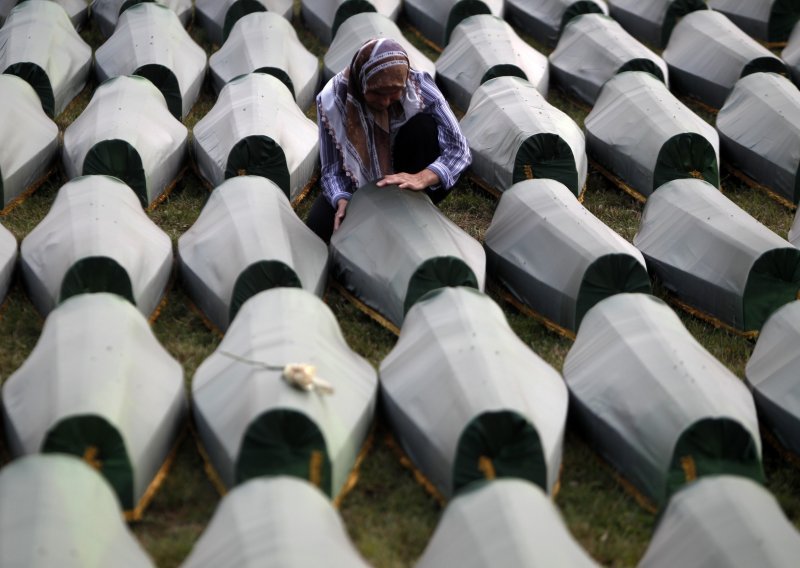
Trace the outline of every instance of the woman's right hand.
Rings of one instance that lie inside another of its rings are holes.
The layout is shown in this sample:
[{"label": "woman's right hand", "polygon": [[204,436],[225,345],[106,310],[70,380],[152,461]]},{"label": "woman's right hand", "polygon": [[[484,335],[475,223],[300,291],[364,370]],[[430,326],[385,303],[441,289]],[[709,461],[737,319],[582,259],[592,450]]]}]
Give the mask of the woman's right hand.
[{"label": "woman's right hand", "polygon": [[333,230],[336,231],[339,227],[344,219],[346,214],[345,210],[349,202],[349,200],[341,198],[337,201],[337,205],[336,212],[334,218],[334,223]]}]

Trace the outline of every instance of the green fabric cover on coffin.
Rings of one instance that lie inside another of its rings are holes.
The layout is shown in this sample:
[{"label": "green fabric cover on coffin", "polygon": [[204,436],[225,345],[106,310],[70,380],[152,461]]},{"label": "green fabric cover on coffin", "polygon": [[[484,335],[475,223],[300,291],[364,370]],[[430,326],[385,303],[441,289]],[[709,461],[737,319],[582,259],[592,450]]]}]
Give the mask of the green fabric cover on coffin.
[{"label": "green fabric cover on coffin", "polygon": [[515,65],[509,64],[498,64],[490,68],[480,79],[480,85],[494,78],[505,76],[514,76],[528,81],[528,78],[522,70]]},{"label": "green fabric cover on coffin", "polygon": [[[198,368],[192,381],[193,414],[198,433],[211,465],[226,488],[232,488],[245,480],[262,475],[295,475],[314,482],[332,499],[340,494],[353,468],[371,425],[377,398],[377,376],[370,364],[349,348],[331,310],[315,295],[297,288],[274,288],[255,295],[245,302],[228,328],[218,348]],[[333,389],[331,394],[302,390],[291,385],[281,376],[287,364],[313,365],[317,377],[329,383]]]},{"label": "green fabric cover on coffin", "polygon": [[52,118],[55,110],[55,102],[52,87],[49,79],[45,71],[38,65],[34,63],[22,62],[12,64],[5,69],[2,73],[13,75],[19,77],[27,82],[33,87],[40,99],[42,107],[46,114]]},{"label": "green fabric cover on coffin", "polygon": [[428,293],[444,287],[453,287],[464,286],[476,289],[480,288],[478,281],[473,271],[462,259],[450,256],[442,256],[429,259],[422,263],[410,278],[404,304],[404,314],[408,311],[416,302]]},{"label": "green fabric cover on coffin", "polygon": [[144,77],[151,81],[159,90],[164,96],[169,110],[176,118],[180,120],[182,116],[182,97],[179,84],[175,75],[171,70],[162,65],[156,64],[150,64],[139,67],[132,74]]},{"label": "green fabric cover on coffin", "polygon": [[665,289],[689,306],[743,333],[755,335],[770,314],[782,305],[796,298],[800,285],[800,251],[760,223],[733,203],[720,192],[702,180],[678,179],[663,185],[648,199],[634,244],[646,257],[650,270],[662,282]]},{"label": "green fabric cover on coffin", "polygon": [[650,72],[667,85],[668,67],[661,57],[646,47],[626,31],[618,22],[603,14],[593,13],[574,18],[563,30],[557,47],[549,56],[550,68],[554,78],[570,93],[592,107],[606,82],[618,73],[636,70]]},{"label": "green fabric cover on coffin", "polygon": [[565,385],[559,374],[515,335],[500,308],[491,298],[471,288],[441,288],[425,296],[408,312],[397,343],[380,364],[380,382],[383,406],[397,440],[416,467],[445,499],[467,490],[471,482],[498,477],[518,477],[537,483],[548,493],[554,491],[558,480],[568,399]]},{"label": "green fabric cover on coffin", "polygon": [[411,305],[427,292],[445,286],[475,285],[479,290],[483,288],[485,277],[485,254],[479,243],[452,222],[435,206],[424,192],[403,191],[394,185],[383,187],[370,184],[362,187],[354,193],[347,210],[347,220],[333,235],[330,246],[332,270],[341,283],[365,304],[399,327]]},{"label": "green fabric cover on coffin", "polygon": [[288,409],[277,409],[260,414],[246,429],[236,461],[236,484],[261,476],[290,475],[312,482],[331,498],[336,497],[332,493],[331,465],[324,437],[316,424],[303,413]]},{"label": "green fabric cover on coffin", "polygon": [[487,81],[475,91],[468,110],[459,123],[469,143],[473,158],[471,171],[491,187],[502,192],[518,181],[534,178],[559,179],[577,196],[583,189],[587,176],[586,142],[582,131],[570,117],[548,103],[530,82],[514,77],[505,76]]},{"label": "green fabric cover on coffin", "polygon": [[259,261],[246,268],[238,277],[235,283],[230,304],[229,322],[233,320],[244,302],[259,292],[276,287],[293,287],[302,288],[302,284],[294,270],[281,261]]},{"label": "green fabric cover on coffin", "polygon": [[436,74],[436,67],[433,61],[405,37],[395,21],[381,13],[363,12],[352,16],[343,22],[336,36],[323,56],[323,66],[321,72],[323,85],[337,73],[349,65],[356,50],[368,40],[377,37],[389,37],[401,44],[409,57],[411,67],[419,71],[426,71],[434,78]]},{"label": "green fabric cover on coffin", "polygon": [[0,30],[0,72],[14,74],[30,82],[41,99],[42,107],[50,117],[59,116],[67,106],[86,86],[92,68],[92,49],[76,31],[65,9],[58,2],[28,1],[17,4]]},{"label": "green fabric cover on coffin", "polygon": [[[547,466],[540,440],[535,428],[524,417],[513,411],[500,411],[496,412],[485,412],[474,418],[466,427],[460,436],[453,468],[453,487],[456,494],[471,483],[486,479],[490,475],[504,478],[509,477],[525,479],[547,491]],[[482,459],[488,459],[491,464],[491,473],[482,469]]]},{"label": "green fabric cover on coffin", "polygon": [[687,486],[674,496],[658,522],[652,538],[639,566],[643,568],[673,568],[679,566],[724,566],[728,568],[749,568],[753,567],[792,568],[800,555],[800,534],[786,517],[777,500],[766,488],[744,477],[733,475],[718,475],[703,478]]},{"label": "green fabric cover on coffin", "polygon": [[225,16],[222,34],[222,38],[223,44],[229,35],[235,23],[240,19],[249,14],[259,12],[267,11],[267,8],[261,3],[256,0],[236,0],[228,9]]},{"label": "green fabric cover on coffin", "polygon": [[336,10],[334,18],[331,27],[331,38],[335,37],[338,30],[342,23],[350,17],[358,13],[373,12],[377,12],[376,8],[371,3],[366,0],[347,0],[349,1],[342,2]]},{"label": "green fabric cover on coffin", "polygon": [[93,415],[81,415],[62,419],[48,432],[41,448],[42,453],[68,453],[85,459],[98,469],[114,489],[124,509],[132,509],[135,505],[133,498],[133,469],[123,440],[118,431],[102,417]]},{"label": "green fabric cover on coffin", "polygon": [[719,136],[716,130],[692,111],[669,91],[668,87],[649,72],[631,71],[614,75],[603,87],[595,104],[585,121],[587,151],[600,164],[625,183],[628,191],[635,193],[642,200],[648,198],[666,182],[681,178],[702,178],[718,188],[719,184]]},{"label": "green fabric cover on coffin", "polygon": [[578,327],[584,316],[595,304],[604,299],[617,293],[651,293],[651,285],[648,275],[636,258],[628,254],[617,253],[603,256],[594,261],[587,269],[582,280],[576,308],[576,323]]},{"label": "green fabric cover on coffin", "polygon": [[736,422],[726,418],[706,418],[693,424],[683,432],[676,443],[667,480],[667,494],[668,498],[694,478],[720,474],[731,474],[749,478],[760,483],[765,482],[760,456],[760,450],[753,439],[753,435]]},{"label": "green fabric cover on coffin", "polygon": [[637,59],[632,59],[620,67],[617,72],[620,73],[628,71],[640,71],[647,72],[655,76],[661,81],[665,83],[665,78],[662,70],[652,60],[644,58],[639,58]]},{"label": "green fabric cover on coffin", "polygon": [[491,79],[504,76],[514,76],[529,81],[543,96],[547,95],[549,87],[549,73],[547,57],[525,42],[505,20],[490,14],[482,14],[468,17],[454,29],[447,46],[436,61],[436,81],[451,104],[461,110],[466,110],[476,89]]},{"label": "green fabric cover on coffin", "polygon": [[131,188],[137,195],[143,207],[148,205],[145,173],[139,153],[131,144],[124,140],[105,140],[92,146],[85,158],[81,175],[106,175],[118,178]]},{"label": "green fabric cover on coffin", "polygon": [[268,136],[247,136],[234,145],[229,154],[225,170],[225,179],[241,175],[260,175],[275,182],[285,193],[290,198],[290,175],[287,165],[285,153],[278,143]]},{"label": "green fabric cover on coffin", "polygon": [[552,180],[528,180],[514,185],[503,194],[485,236],[485,242],[490,274],[506,287],[515,298],[555,325],[571,332],[577,331],[584,314],[594,305],[605,297],[621,292],[651,292],[650,284],[644,259],[640,252],[589,212],[562,183]]},{"label": "green fabric cover on coffin", "polygon": [[773,313],[763,327],[755,347],[745,369],[745,379],[753,394],[762,424],[766,427],[783,447],[800,457],[800,382],[796,379],[800,373],[800,350],[796,349],[800,341],[800,300],[789,303]]},{"label": "green fabric cover on coffin", "polygon": [[787,41],[800,16],[800,8],[795,0],[775,0],[772,5],[768,28],[768,41],[773,42],[778,42]]},{"label": "green fabric cover on coffin", "polygon": [[520,479],[505,478],[476,483],[463,491],[447,505],[440,518],[436,529],[416,565],[419,568],[437,568],[444,567],[477,568],[490,565],[497,566],[562,567],[585,568],[598,566],[572,536],[557,508],[550,497],[536,485]]},{"label": "green fabric cover on coffin", "polygon": [[728,163],[780,198],[785,205],[797,204],[800,199],[800,155],[796,150],[800,140],[800,99],[797,95],[797,88],[788,78],[772,73],[754,73],[739,80],[717,116],[716,124]]},{"label": "green fabric cover on coffin", "polygon": [[171,277],[173,261],[172,243],[168,235],[147,216],[134,192],[119,179],[107,176],[94,175],[77,177],[61,187],[47,215],[23,240],[20,247],[20,269],[27,292],[35,307],[45,315],[67,298],[86,292],[113,292],[127,299],[146,317],[151,316],[160,304]]},{"label": "green fabric cover on coffin", "polygon": [[578,175],[574,168],[576,161],[572,151],[568,144],[559,136],[555,134],[539,134],[527,138],[520,147],[516,155],[512,179],[512,183],[517,183],[526,179],[553,179],[560,182],[570,189],[576,196],[580,194],[582,188],[579,185]]},{"label": "green fabric cover on coffin", "polygon": [[367,568],[367,564],[349,538],[344,524],[334,505],[321,491],[306,481],[288,476],[259,477],[240,485],[225,495],[217,507],[212,518],[195,544],[186,560],[181,564],[182,568],[257,568],[264,565],[266,558],[270,564],[310,567],[321,566],[357,568]]},{"label": "green fabric cover on coffin", "polygon": [[66,454],[36,454],[17,459],[0,469],[0,551],[0,566],[9,567],[107,568],[114,565],[128,568],[154,568],[153,562],[124,521],[119,501],[104,477],[82,460]]},{"label": "green fabric cover on coffin", "polygon": [[617,294],[596,304],[585,316],[575,341],[564,362],[563,375],[570,392],[571,417],[589,444],[644,496],[660,510],[680,486],[697,478],[724,472],[763,480],[759,427],[753,398],[741,381],[697,342],[666,303],[652,296],[641,294]]},{"label": "green fabric cover on coffin", "polygon": [[126,270],[112,258],[101,256],[95,257],[85,257],[76,262],[65,274],[59,294],[59,303],[73,296],[85,293],[104,292],[110,292],[121,296],[135,305],[131,282]]},{"label": "green fabric cover on coffin", "polygon": [[482,0],[459,0],[450,10],[445,27],[444,36],[444,46],[449,43],[452,32],[461,22],[469,17],[482,14],[491,15],[491,10]]},{"label": "green fabric cover on coffin", "polygon": [[719,188],[720,182],[716,151],[706,138],[696,133],[682,133],[674,136],[665,142],[659,153],[653,173],[653,191],[665,183],[675,179],[688,178],[695,178],[702,179]]},{"label": "green fabric cover on coffin", "polygon": [[721,108],[735,84],[744,74],[760,71],[776,71],[788,74],[786,67],[778,57],[739,28],[725,15],[714,10],[696,10],[684,16],[674,29],[669,42],[662,54],[669,67],[670,87],[677,92],[694,97],[714,108]]}]

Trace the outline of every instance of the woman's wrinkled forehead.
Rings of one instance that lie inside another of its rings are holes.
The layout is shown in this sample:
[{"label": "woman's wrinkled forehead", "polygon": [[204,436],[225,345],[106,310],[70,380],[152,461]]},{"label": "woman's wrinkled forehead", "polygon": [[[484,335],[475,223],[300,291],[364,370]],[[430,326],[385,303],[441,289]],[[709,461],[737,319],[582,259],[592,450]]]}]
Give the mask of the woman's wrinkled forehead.
[{"label": "woman's wrinkled forehead", "polygon": [[404,87],[409,67],[408,56],[404,48],[395,40],[388,38],[372,39],[364,44],[355,55],[354,62],[354,70],[357,74],[362,93],[372,89],[388,87]]}]

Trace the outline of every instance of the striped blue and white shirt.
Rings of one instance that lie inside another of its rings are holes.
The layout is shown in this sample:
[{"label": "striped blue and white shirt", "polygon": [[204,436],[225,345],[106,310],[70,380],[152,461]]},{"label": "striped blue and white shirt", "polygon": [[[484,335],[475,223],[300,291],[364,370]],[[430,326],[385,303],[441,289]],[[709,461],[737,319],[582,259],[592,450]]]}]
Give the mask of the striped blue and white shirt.
[{"label": "striped blue and white shirt", "polygon": [[[412,71],[418,80],[423,107],[421,112],[431,114],[438,127],[438,140],[441,151],[439,158],[426,167],[438,175],[441,183],[432,189],[449,189],[457,182],[460,175],[471,163],[471,154],[468,143],[461,131],[457,120],[444,97],[429,74],[425,72]],[[321,114],[318,110],[318,120],[320,140],[321,177],[320,182],[323,194],[335,209],[338,200],[344,198],[349,200],[356,188],[354,182],[345,172],[342,155],[328,129],[324,127],[320,118]],[[398,127],[390,122],[390,136],[393,141]],[[335,76],[324,89],[330,89],[335,81],[342,78]],[[321,93],[316,101],[320,104]]]}]

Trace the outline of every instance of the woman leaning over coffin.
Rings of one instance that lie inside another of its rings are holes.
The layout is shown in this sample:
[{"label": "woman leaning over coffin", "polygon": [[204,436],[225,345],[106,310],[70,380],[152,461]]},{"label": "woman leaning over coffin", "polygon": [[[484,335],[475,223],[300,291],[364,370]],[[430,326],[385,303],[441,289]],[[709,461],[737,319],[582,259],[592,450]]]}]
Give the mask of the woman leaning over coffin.
[{"label": "woman leaning over coffin", "polygon": [[316,99],[320,142],[321,173],[320,182],[322,192],[313,205],[306,222],[326,243],[345,218],[349,199],[360,186],[373,182],[382,187],[393,183],[402,189],[426,192],[436,204],[447,195],[471,160],[469,147],[449,106],[430,75],[410,68],[408,54],[396,40],[381,38],[368,41],[357,50],[349,67],[330,79]]}]

